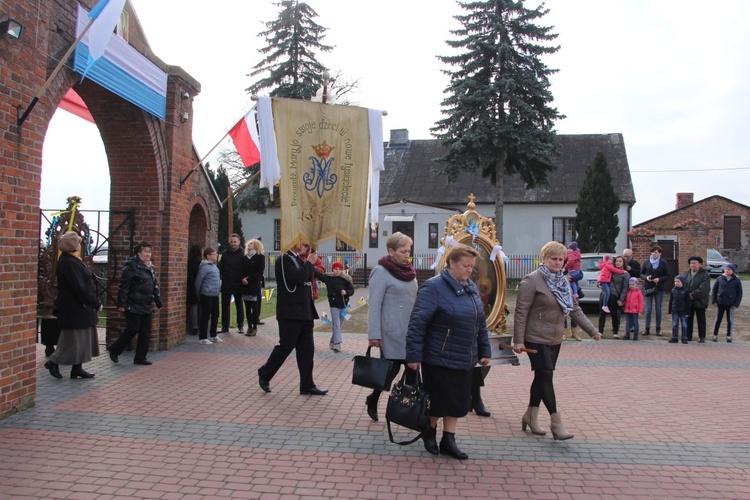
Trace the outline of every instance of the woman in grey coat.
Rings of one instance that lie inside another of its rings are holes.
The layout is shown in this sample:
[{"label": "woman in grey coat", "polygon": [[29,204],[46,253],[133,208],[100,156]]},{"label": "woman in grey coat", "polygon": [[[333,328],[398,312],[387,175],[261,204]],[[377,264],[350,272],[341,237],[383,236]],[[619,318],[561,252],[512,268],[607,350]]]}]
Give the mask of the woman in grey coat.
[{"label": "woman in grey coat", "polygon": [[[368,324],[368,338],[370,346],[380,348],[382,357],[397,362],[399,369],[406,356],[406,335],[410,316],[416,297],[418,288],[415,270],[409,260],[411,249],[413,242],[411,238],[397,231],[386,242],[388,255],[381,258],[373,269],[370,276]],[[377,406],[382,391],[376,390],[366,398],[367,413],[373,421],[378,421]]]}]

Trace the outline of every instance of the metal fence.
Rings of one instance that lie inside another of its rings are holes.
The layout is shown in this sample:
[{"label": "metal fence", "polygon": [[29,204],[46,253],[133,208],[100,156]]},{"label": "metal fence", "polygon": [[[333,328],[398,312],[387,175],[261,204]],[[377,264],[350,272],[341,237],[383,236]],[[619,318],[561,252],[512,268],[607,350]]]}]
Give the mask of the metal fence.
[{"label": "metal fence", "polygon": [[[333,252],[319,254],[325,264],[326,270],[330,270],[332,263],[337,261],[343,263],[344,267],[353,278],[356,286],[368,286],[369,271],[378,263],[373,258],[369,263],[367,254],[355,252]],[[519,281],[527,274],[538,268],[539,264],[539,254],[519,254],[517,255],[509,255],[505,262],[506,278],[509,282]],[[438,257],[437,252],[432,253],[422,253],[414,254],[412,262],[416,270],[421,271],[420,276],[426,276]],[[274,262],[279,257],[280,251],[267,252],[267,263],[265,273],[266,281],[275,281]]]}]

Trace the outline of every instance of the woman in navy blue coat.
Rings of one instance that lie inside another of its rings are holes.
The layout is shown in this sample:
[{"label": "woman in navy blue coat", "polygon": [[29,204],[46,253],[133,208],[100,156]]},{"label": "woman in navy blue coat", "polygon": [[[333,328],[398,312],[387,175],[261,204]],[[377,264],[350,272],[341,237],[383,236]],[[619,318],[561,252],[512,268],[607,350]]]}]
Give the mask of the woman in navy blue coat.
[{"label": "woman in navy blue coat", "polygon": [[[409,323],[406,344],[406,362],[412,370],[422,368],[425,389],[431,395],[430,418],[431,428],[423,438],[425,449],[432,454],[443,453],[459,459],[469,458],[456,445],[455,432],[458,419],[465,416],[470,409],[472,368],[478,364],[488,366],[491,353],[483,306],[477,287],[470,278],[479,253],[469,246],[459,245],[451,250],[447,257],[447,267],[437,276],[425,282],[419,290]],[[443,418],[443,434],[439,447],[436,441],[436,429],[439,418]]]}]

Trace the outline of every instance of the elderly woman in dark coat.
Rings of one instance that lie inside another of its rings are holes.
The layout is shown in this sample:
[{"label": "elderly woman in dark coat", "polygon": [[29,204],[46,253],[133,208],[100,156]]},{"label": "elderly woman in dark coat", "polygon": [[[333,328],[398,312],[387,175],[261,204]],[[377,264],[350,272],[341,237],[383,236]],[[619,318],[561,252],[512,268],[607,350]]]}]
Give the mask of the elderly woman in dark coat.
[{"label": "elderly woman in dark coat", "polygon": [[95,374],[84,371],[81,364],[91,361],[92,356],[99,356],[98,337],[96,327],[98,320],[97,312],[101,310],[102,306],[93,290],[93,275],[87,266],[83,263],[78,255],[82,238],[74,232],[70,231],[61,236],[58,241],[58,249],[62,252],[56,266],[58,294],[55,304],[59,324],[61,331],[57,349],[44,365],[53,377],[60,379],[59,365],[72,365],[70,378],[93,378]]},{"label": "elderly woman in dark coat", "polygon": [[[455,441],[455,434],[458,418],[464,417],[470,409],[471,397],[472,368],[478,364],[488,366],[491,353],[483,306],[477,287],[470,278],[479,253],[474,249],[464,244],[453,248],[447,256],[447,265],[440,274],[425,282],[419,290],[409,323],[406,342],[406,361],[409,368],[416,370],[421,366],[426,390],[430,395],[430,429],[423,438],[425,450],[433,454],[443,453],[464,460],[469,456],[459,449]],[[443,418],[443,434],[439,447],[436,441],[436,429],[439,418]]]}]

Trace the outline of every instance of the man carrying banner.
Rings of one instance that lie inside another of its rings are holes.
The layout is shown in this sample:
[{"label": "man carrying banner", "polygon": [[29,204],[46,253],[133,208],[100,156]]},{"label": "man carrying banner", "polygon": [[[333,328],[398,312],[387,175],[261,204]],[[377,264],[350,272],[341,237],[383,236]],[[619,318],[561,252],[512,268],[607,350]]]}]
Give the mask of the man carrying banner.
[{"label": "man carrying banner", "polygon": [[279,329],[279,344],[274,347],[267,361],[258,371],[260,387],[266,392],[271,392],[270,382],[292,351],[296,351],[297,364],[300,375],[300,394],[323,396],[329,391],[316,387],[313,378],[313,361],[314,353],[313,320],[319,318],[312,298],[311,287],[317,255],[312,253],[306,262],[299,256],[300,248],[296,243],[291,249],[277,258],[275,262],[275,274],[278,282],[276,313]]}]

